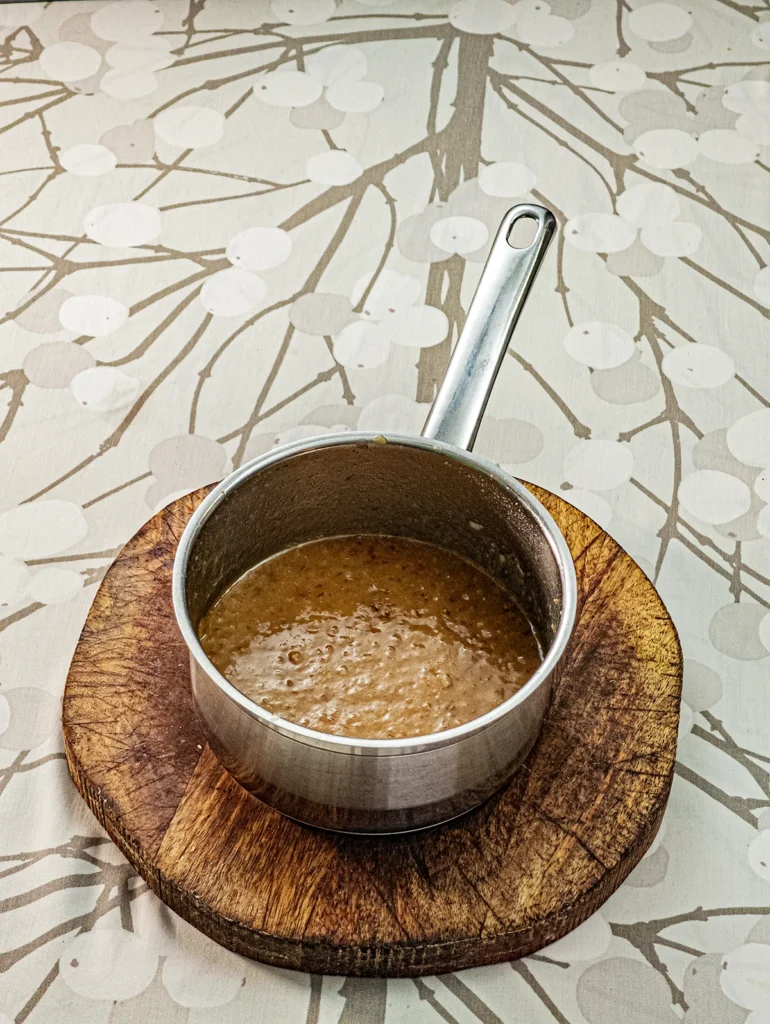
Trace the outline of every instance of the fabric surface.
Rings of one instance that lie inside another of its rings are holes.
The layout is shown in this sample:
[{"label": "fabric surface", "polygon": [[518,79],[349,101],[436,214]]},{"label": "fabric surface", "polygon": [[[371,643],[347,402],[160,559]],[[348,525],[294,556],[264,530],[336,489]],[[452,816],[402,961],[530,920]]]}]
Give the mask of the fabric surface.
[{"label": "fabric surface", "polygon": [[[438,1022],[624,1024],[766,1024],[770,1019],[770,357],[769,336],[770,7],[766,0],[551,0],[394,0],[117,0],[107,3],[28,3],[0,6],[0,461],[0,1023],[219,1024],[244,1021],[370,1024]],[[687,662],[678,770],[662,833],[627,882],[593,918],[554,946],[524,961],[417,981],[314,978],[245,961],[205,939],[163,907],[102,833],[69,781],[62,753],[59,704],[68,664],[98,582],[122,544],[162,505],[277,444],[334,429],[420,430],[502,212],[523,196],[549,204],[561,225],[493,393],[477,449],[516,474],[559,492],[609,529],[654,579],[678,626]]]}]

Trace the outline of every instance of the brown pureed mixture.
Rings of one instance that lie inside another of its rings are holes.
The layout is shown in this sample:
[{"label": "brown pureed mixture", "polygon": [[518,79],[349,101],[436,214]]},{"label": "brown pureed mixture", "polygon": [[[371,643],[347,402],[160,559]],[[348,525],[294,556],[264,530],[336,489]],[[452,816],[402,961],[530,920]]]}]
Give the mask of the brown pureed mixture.
[{"label": "brown pureed mixture", "polygon": [[528,620],[495,580],[457,554],[422,542],[382,535],[327,538],[293,548],[250,569],[224,593],[203,619],[198,630],[203,648],[218,670],[243,693],[277,716],[317,731],[350,737],[386,739],[419,736],[449,729],[485,714],[511,696],[533,675],[542,658]]}]

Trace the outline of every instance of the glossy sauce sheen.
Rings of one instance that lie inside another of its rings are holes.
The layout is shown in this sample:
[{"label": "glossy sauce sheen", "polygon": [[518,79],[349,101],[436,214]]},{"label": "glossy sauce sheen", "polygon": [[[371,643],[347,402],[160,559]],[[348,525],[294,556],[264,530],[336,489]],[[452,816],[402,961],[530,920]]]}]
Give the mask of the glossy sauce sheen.
[{"label": "glossy sauce sheen", "polygon": [[326,538],[288,550],[248,571],[219,598],[199,625],[201,644],[216,668],[242,692],[276,715],[317,731],[359,738],[396,738],[417,736],[447,730],[485,714],[516,692],[536,670],[542,658],[530,624],[512,600],[491,577],[455,553],[418,541],[382,536]]}]

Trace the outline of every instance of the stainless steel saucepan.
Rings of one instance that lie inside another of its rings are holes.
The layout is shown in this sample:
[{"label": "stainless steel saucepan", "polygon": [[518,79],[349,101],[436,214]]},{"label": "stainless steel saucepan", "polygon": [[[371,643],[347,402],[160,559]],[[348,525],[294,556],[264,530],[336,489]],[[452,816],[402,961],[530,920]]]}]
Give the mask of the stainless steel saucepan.
[{"label": "stainless steel saucepan", "polygon": [[[183,535],[174,565],[173,596],[178,625],[190,650],[194,701],[212,749],[226,769],[249,791],[287,816],[314,826],[354,833],[384,833],[414,830],[444,822],[480,804],[509,779],[535,743],[549,703],[553,675],[571,635],[576,611],[576,579],[568,547],[548,512],[518,481],[472,451],[481,418],[515,324],[555,229],[554,215],[542,207],[526,203],[513,208],[503,219],[444,379],[420,438],[355,432],[318,437],[279,448],[241,467],[216,486],[194,514]],[[201,647],[195,630],[206,610],[243,572],[280,551],[318,538],[354,534],[399,535],[440,545],[471,559],[511,593],[532,621],[545,656],[538,670],[514,696],[479,718],[445,732],[405,739],[355,739],[320,733],[281,719],[242,694],[217,671]],[[513,226],[522,217],[536,220],[537,235],[527,248],[515,248],[509,240]]]}]

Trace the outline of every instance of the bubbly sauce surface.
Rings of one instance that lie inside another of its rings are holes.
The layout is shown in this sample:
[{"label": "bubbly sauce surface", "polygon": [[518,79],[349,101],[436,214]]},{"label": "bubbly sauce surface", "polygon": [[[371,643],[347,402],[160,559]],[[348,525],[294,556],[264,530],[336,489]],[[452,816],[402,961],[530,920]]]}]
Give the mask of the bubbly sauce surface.
[{"label": "bubbly sauce surface", "polygon": [[397,537],[358,536],[324,539],[290,549],[249,570],[222,595],[203,619],[198,630],[203,648],[217,669],[236,687],[267,710],[287,720],[321,732],[360,738],[403,738],[447,730],[485,714],[515,693],[536,670],[542,658],[529,622],[505,591],[488,575],[457,554],[425,543]]}]

